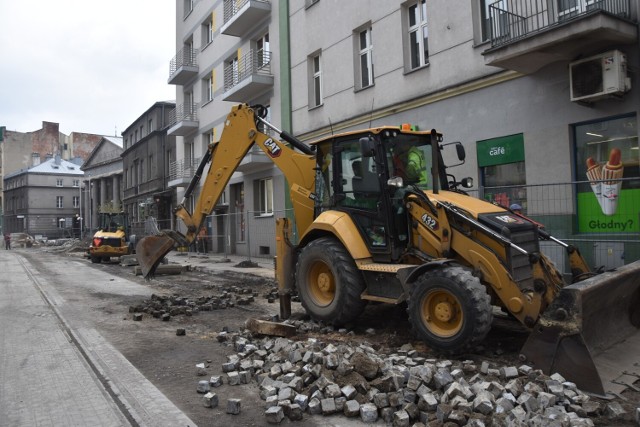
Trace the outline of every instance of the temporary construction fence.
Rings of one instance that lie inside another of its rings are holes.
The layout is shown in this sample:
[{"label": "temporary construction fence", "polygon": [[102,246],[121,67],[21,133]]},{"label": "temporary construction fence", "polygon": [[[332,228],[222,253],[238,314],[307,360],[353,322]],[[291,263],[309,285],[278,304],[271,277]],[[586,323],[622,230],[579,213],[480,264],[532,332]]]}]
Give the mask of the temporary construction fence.
[{"label": "temporary construction fence", "polygon": [[[506,207],[516,204],[522,208],[522,213],[540,223],[548,233],[570,245],[577,247],[592,268],[611,269],[640,259],[640,179],[619,178],[614,181],[577,181],[568,183],[518,186],[488,187],[481,188],[478,192],[479,197]],[[565,249],[553,242],[543,241],[541,245],[541,251],[550,257],[562,272],[570,273]]]},{"label": "temporary construction fence", "polygon": [[[640,179],[619,179],[615,187],[604,181],[593,182],[583,181],[555,184],[489,187],[483,187],[470,194],[505,207],[520,205],[523,214],[539,223],[554,237],[578,248],[592,268],[611,269],[640,259]],[[293,216],[293,210],[282,210],[267,214],[256,211],[248,211],[210,215],[206,219],[204,229],[189,250],[194,251],[245,256],[249,258],[269,258],[275,256],[275,223],[277,218]],[[565,275],[571,273],[565,249],[552,241],[540,241],[540,248]],[[147,224],[146,230],[138,228],[138,235],[154,234],[154,227]],[[158,229],[170,228],[170,221],[157,221]],[[604,190],[611,192],[606,200],[603,195]],[[599,188],[599,193],[593,192]]]}]

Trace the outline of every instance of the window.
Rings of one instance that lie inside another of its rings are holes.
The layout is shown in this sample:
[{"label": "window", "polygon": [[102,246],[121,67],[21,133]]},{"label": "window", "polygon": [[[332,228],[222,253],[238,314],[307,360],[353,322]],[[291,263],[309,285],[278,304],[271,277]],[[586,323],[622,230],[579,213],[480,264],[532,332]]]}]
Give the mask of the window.
[{"label": "window", "polygon": [[321,56],[322,55],[318,54],[310,57],[309,60],[310,75],[311,79],[309,87],[310,108],[314,108],[322,105],[323,101],[322,92],[322,79],[321,60]]},{"label": "window", "polygon": [[372,47],[372,42],[371,37],[372,31],[370,27],[357,32],[357,41],[358,61],[356,67],[359,71],[359,74],[356,86],[359,89],[365,88],[373,85],[373,70]]},{"label": "window", "polygon": [[58,178],[57,180],[56,178],[56,186],[59,187],[63,187],[63,179]]},{"label": "window", "polygon": [[148,158],[147,178],[149,181],[153,179],[153,175],[155,171],[154,169],[153,154],[150,154]]},{"label": "window", "polygon": [[80,206],[80,197],[78,196],[73,196],[73,207],[75,208],[79,208]]},{"label": "window", "polygon": [[[263,133],[268,134],[270,134],[271,130],[268,126],[261,122],[258,125],[258,130]],[[271,123],[271,109],[270,105],[265,105],[266,113],[265,121]]]},{"label": "window", "polygon": [[265,179],[261,179],[257,181],[258,185],[257,192],[258,215],[260,216],[273,215],[273,178],[267,178]]},{"label": "window", "polygon": [[61,209],[63,208],[63,196],[56,196],[56,208]]},{"label": "window", "polygon": [[214,83],[213,74],[203,80],[204,91],[205,91],[204,95],[204,99],[205,103],[208,102],[212,101],[214,96]]},{"label": "window", "polygon": [[225,68],[225,91],[237,84],[239,80],[238,55],[237,55],[226,61]]},{"label": "window", "polygon": [[148,122],[148,134],[150,134],[153,130],[153,119],[149,119]]},{"label": "window", "polygon": [[480,0],[480,21],[481,35],[480,42],[485,42],[508,34],[509,26],[506,0]]},{"label": "window", "polygon": [[[637,116],[632,115],[573,125],[575,148],[577,192],[578,228],[579,232],[594,233],[640,233],[640,224],[638,224],[638,213],[640,209],[640,151]],[[613,180],[603,181],[608,178]]]},{"label": "window", "polygon": [[209,44],[213,42],[214,30],[214,25],[213,18],[214,20],[214,16],[212,13],[211,19],[210,19],[203,23],[202,28],[202,35],[203,47],[205,47],[209,45]]},{"label": "window", "polygon": [[428,34],[427,21],[426,0],[419,0],[409,4],[406,8],[408,36],[409,66],[411,70],[427,65],[429,56],[428,51]]},{"label": "window", "polygon": [[258,66],[260,68],[265,65],[270,63],[270,53],[269,38],[269,34],[267,33],[256,41],[256,46]]},{"label": "window", "polygon": [[184,4],[183,2],[184,8],[184,17],[186,18],[193,10],[194,4],[194,0],[184,0]]},{"label": "window", "polygon": [[80,187],[80,180],[76,179],[74,179],[73,182],[73,187],[77,188]]}]

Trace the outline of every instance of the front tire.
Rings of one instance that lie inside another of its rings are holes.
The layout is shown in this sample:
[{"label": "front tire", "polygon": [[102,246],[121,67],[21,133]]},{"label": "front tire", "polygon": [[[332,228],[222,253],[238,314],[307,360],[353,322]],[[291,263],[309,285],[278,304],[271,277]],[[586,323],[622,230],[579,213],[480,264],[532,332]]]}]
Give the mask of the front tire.
[{"label": "front tire", "polygon": [[91,262],[94,263],[98,264],[102,262],[102,258],[100,257],[95,256],[91,256]]},{"label": "front tire", "polygon": [[418,338],[426,342],[431,348],[448,353],[458,353],[472,349],[484,340],[491,327],[492,319],[492,309],[489,296],[480,281],[467,270],[458,266],[450,267],[446,266],[425,272],[413,285],[408,302],[408,312],[410,321]]},{"label": "front tire", "polygon": [[365,288],[363,278],[347,250],[339,242],[332,238],[319,238],[303,248],[298,258],[296,269],[296,284],[301,303],[309,315],[314,319],[338,326],[352,321],[360,315],[366,306],[366,301],[360,297]]}]

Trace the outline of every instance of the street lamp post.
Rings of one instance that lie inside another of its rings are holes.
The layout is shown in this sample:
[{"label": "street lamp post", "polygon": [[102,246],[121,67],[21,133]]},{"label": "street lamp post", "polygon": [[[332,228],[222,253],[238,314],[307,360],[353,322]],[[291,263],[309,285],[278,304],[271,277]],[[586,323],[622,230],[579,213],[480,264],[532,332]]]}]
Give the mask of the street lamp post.
[{"label": "street lamp post", "polygon": [[80,184],[79,189],[80,196],[79,201],[79,211],[80,211],[79,220],[80,234],[79,232],[80,240],[84,239],[83,238],[83,217],[84,213],[82,209],[82,202],[83,194],[84,182],[83,180]]}]

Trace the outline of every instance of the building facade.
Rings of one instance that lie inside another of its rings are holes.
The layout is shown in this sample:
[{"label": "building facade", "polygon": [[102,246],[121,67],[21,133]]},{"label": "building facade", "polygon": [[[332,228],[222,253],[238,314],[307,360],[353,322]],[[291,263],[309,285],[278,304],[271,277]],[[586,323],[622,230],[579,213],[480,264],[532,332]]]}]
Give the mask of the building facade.
[{"label": "building facade", "polygon": [[[473,194],[503,206],[520,205],[526,214],[541,221],[551,233],[578,246],[593,265],[615,266],[640,258],[639,244],[640,178],[638,134],[640,47],[638,41],[639,0],[551,2],[473,0],[466,2],[413,0],[403,1],[379,0],[203,1],[197,2],[177,1],[177,55],[172,61],[169,83],[177,85],[176,124],[169,131],[177,135],[177,162],[195,165],[210,141],[215,141],[231,102],[260,103],[271,106],[271,121],[306,141],[353,129],[408,123],[422,130],[436,129],[445,135],[445,142],[461,141],[467,150],[466,163],[450,171],[457,176],[474,178]],[[251,152],[235,176],[217,213],[259,212],[259,180],[272,178],[274,211],[286,210],[286,185],[272,165]],[[607,174],[615,168],[617,208],[608,209],[593,183],[593,172]],[[255,216],[248,213],[230,222],[230,244],[236,253],[260,254],[259,246],[248,249],[234,243]],[[260,73],[265,57],[255,54],[268,45],[270,65],[268,73]],[[179,193],[191,176],[171,178]],[[561,269],[567,269],[561,250],[551,256]],[[455,151],[442,151],[447,164],[455,163]]]},{"label": "building facade", "polygon": [[[282,39],[281,15],[286,18],[286,2],[271,2],[264,0],[202,0],[197,2],[178,0],[176,4],[176,55],[170,62],[169,84],[176,85],[176,107],[168,133],[176,137],[176,162],[172,165],[170,187],[176,189],[178,200],[181,200],[195,170],[209,145],[218,141],[227,115],[234,104],[242,103],[263,105],[268,108],[270,121],[287,130],[289,126],[288,85],[280,82],[288,73],[286,49],[283,54],[282,46],[288,44],[288,38]],[[242,254],[275,255],[274,216],[284,215],[285,183],[283,176],[256,146],[248,154],[232,178],[225,193],[204,225],[210,248],[215,251]],[[185,202],[190,211],[199,192],[197,188],[192,197]],[[266,232],[251,235],[248,231],[251,226]]]},{"label": "building facade", "polygon": [[[519,0],[450,2],[442,0],[379,1],[291,0],[289,12],[293,133],[306,141],[350,129],[410,123],[424,130],[435,128],[444,134],[445,142],[462,141],[467,151],[466,163],[452,170],[459,177],[472,176],[476,184],[474,194],[504,206],[520,204],[525,213],[542,221],[551,232],[576,244],[593,264],[612,267],[640,258],[638,214],[640,210],[640,182],[638,134],[638,115],[640,108],[638,22],[639,4],[637,0],[610,1],[534,2]],[[617,209],[607,211],[587,181],[588,161],[604,173],[608,161],[621,166]],[[445,160],[454,164],[454,157],[445,150]],[[566,268],[562,256],[553,259]]]},{"label": "building facade", "polygon": [[144,223],[147,216],[152,216],[160,222],[161,228],[170,228],[172,224],[172,209],[176,203],[175,191],[168,186],[170,166],[175,163],[176,148],[175,137],[167,134],[171,114],[175,109],[175,102],[156,102],[140,116],[123,132],[124,148],[122,154],[124,191],[122,200],[124,210],[128,215],[135,233],[139,233],[144,230]]},{"label": "building facade", "polygon": [[82,165],[84,174],[81,185],[81,229],[90,231],[92,235],[99,226],[99,213],[101,209],[118,210],[122,209],[123,191],[123,162],[122,158],[123,146],[123,139],[119,137],[108,137],[104,136]]},{"label": "building facade", "polygon": [[7,174],[4,178],[4,195],[5,199],[4,224],[6,233],[26,233],[32,236],[40,236],[48,238],[73,237],[78,237],[80,232],[80,211],[81,181],[84,174],[80,169],[79,164],[64,160],[56,156],[34,166]]},{"label": "building facade", "polygon": [[[53,158],[70,161],[79,165],[86,159],[103,137],[99,135],[77,132],[66,135],[60,132],[58,123],[43,121],[41,129],[31,132],[21,132],[3,129],[0,154],[0,177],[4,183],[4,178],[15,172],[25,172]],[[14,227],[19,227],[22,232],[28,228],[29,223],[17,221],[11,224],[0,221],[3,227],[3,232],[18,232]],[[3,207],[3,213],[7,208],[5,201],[5,188],[3,188],[0,203]],[[41,224],[35,227],[39,230],[45,225]],[[24,188],[25,193],[18,198],[24,199],[26,192]],[[53,178],[53,185],[57,181]],[[55,211],[51,215],[56,216]],[[57,208],[52,208],[57,212]]]}]

